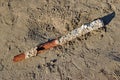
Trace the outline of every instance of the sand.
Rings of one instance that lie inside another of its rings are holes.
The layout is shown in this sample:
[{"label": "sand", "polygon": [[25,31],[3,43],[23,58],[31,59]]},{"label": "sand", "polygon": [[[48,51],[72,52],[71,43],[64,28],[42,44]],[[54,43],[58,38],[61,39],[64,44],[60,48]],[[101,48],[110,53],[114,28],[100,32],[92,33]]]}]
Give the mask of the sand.
[{"label": "sand", "polygon": [[[0,80],[120,80],[120,36],[119,38],[120,32],[120,0],[0,0]],[[77,38],[61,46],[56,47],[45,52],[37,56],[17,63],[13,62],[13,57],[27,50],[36,46],[37,45],[66,34],[75,28],[79,27],[83,24],[104,16],[114,11],[116,14],[114,18],[106,27],[107,31],[101,29],[97,30],[85,35]]]}]

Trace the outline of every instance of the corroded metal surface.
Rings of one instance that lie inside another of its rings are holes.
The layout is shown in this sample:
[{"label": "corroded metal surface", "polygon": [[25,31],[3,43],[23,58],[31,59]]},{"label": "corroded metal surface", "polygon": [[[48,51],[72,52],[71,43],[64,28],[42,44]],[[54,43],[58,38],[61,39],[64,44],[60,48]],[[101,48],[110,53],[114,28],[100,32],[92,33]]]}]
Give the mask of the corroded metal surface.
[{"label": "corroded metal surface", "polygon": [[73,30],[69,33],[67,35],[63,36],[62,37],[58,39],[58,44],[60,44],[60,45],[72,40],[73,39],[80,36],[85,34],[93,30],[97,30],[99,28],[103,27],[104,25],[102,20],[98,19],[91,22],[92,23],[87,23],[83,25],[79,28]]}]

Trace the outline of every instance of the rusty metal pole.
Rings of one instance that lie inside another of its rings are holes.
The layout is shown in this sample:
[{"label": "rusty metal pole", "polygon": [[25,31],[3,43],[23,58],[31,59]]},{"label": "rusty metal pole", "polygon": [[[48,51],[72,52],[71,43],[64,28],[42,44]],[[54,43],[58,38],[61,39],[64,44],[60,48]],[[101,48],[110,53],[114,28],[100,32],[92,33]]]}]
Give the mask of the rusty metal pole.
[{"label": "rusty metal pole", "polygon": [[104,27],[104,23],[103,23],[102,19],[99,19],[95,20],[89,23],[84,24],[80,27],[71,31],[71,32],[66,35],[61,37],[57,39],[55,39],[49,42],[47,42],[34,48],[32,48],[32,49],[20,54],[16,56],[15,55],[13,61],[16,62],[23,60],[28,58],[33,57],[40,53],[41,53],[46,50],[54,47],[60,45],[65,44],[65,43],[74,39],[77,37],[78,37],[85,34],[94,30],[97,30],[99,28]]}]

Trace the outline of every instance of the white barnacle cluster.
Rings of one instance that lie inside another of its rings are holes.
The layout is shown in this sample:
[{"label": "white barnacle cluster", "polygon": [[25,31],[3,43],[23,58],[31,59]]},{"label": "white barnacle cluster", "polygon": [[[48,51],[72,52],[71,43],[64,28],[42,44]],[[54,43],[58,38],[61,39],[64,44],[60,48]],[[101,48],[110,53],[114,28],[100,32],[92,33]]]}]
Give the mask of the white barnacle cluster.
[{"label": "white barnacle cluster", "polygon": [[72,40],[73,39],[80,36],[85,34],[93,30],[97,30],[99,28],[104,26],[104,24],[102,20],[98,19],[96,20],[95,20],[90,23],[83,24],[81,27],[73,30],[69,33],[67,35],[63,36],[62,37],[58,39],[58,44],[60,44],[60,45]]},{"label": "white barnacle cluster", "polygon": [[25,58],[29,58],[37,55],[37,47],[34,48],[33,48],[30,50],[25,52]]},{"label": "white barnacle cluster", "polygon": [[96,30],[99,28],[103,27],[104,25],[103,21],[99,19],[96,20],[91,22],[92,23],[87,23],[81,26],[82,33],[81,34],[83,35],[91,31]]}]

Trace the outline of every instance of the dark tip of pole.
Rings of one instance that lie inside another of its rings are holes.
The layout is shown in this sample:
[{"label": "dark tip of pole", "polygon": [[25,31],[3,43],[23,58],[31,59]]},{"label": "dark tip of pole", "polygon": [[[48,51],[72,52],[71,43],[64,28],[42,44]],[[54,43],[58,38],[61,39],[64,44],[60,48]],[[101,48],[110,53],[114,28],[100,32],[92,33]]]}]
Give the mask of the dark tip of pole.
[{"label": "dark tip of pole", "polygon": [[115,12],[113,12],[109,14],[101,18],[99,18],[103,21],[104,25],[106,25],[110,23],[111,21],[115,16]]}]

